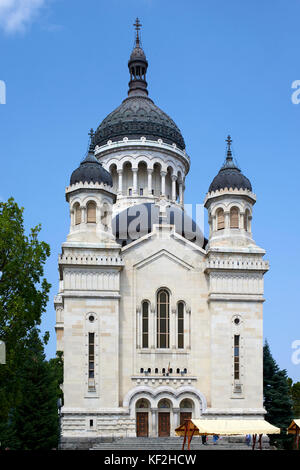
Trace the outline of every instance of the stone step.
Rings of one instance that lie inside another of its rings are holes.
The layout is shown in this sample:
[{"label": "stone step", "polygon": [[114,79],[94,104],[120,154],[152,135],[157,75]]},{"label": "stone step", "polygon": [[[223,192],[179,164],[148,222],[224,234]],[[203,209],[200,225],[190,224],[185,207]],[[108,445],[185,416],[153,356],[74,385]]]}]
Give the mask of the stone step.
[{"label": "stone step", "polygon": [[[90,450],[145,450],[151,451],[155,450],[181,450],[183,442],[183,438],[169,437],[171,438],[131,438],[117,439],[112,442],[104,442],[99,444],[95,444]],[[199,438],[194,438],[191,444],[191,450],[223,449],[243,449],[248,450],[249,448],[245,442],[229,442],[227,438],[219,439],[218,443],[214,445],[211,438],[208,438],[208,443],[204,446]]]}]

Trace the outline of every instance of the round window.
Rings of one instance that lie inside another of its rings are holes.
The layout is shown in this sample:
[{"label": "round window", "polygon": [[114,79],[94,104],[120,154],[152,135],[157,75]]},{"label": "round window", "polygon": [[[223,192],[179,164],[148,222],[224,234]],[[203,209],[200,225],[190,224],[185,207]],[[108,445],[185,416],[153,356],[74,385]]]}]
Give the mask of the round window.
[{"label": "round window", "polygon": [[90,315],[89,317],[89,321],[92,322],[94,322],[95,318],[94,315]]},{"label": "round window", "polygon": [[240,319],[239,318],[235,318],[234,321],[234,322],[237,326],[240,322]]}]

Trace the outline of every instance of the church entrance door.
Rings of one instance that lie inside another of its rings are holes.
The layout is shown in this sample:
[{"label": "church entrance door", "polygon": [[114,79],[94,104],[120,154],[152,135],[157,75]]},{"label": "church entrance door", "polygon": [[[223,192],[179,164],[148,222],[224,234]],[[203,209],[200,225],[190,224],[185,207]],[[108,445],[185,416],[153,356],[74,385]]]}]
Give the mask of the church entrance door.
[{"label": "church entrance door", "polygon": [[137,437],[148,437],[148,412],[137,412],[136,415],[136,431]]},{"label": "church entrance door", "polygon": [[192,413],[190,412],[180,412],[180,425],[184,424],[185,419],[189,419],[192,418]]},{"label": "church entrance door", "polygon": [[159,437],[166,437],[170,436],[170,413],[166,412],[162,412],[158,413],[158,433]]}]

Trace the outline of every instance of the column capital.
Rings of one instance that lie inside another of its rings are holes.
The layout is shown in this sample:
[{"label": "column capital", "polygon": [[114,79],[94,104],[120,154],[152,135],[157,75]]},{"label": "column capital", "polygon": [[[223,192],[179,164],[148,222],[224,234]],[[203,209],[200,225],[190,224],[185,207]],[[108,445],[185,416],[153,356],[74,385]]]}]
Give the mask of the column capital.
[{"label": "column capital", "polygon": [[172,174],[171,177],[172,181],[177,181],[177,177],[178,179],[177,175]]},{"label": "column capital", "polygon": [[148,174],[152,174],[154,170],[152,169],[154,168],[147,168],[147,172]]},{"label": "column capital", "polygon": [[139,172],[138,171],[138,168],[132,168],[132,172],[135,173]]},{"label": "column capital", "polygon": [[167,175],[167,171],[161,170],[160,173],[161,176],[166,176]]},{"label": "column capital", "polygon": [[119,169],[117,169],[117,172],[118,174],[122,174],[123,172],[123,168]]}]

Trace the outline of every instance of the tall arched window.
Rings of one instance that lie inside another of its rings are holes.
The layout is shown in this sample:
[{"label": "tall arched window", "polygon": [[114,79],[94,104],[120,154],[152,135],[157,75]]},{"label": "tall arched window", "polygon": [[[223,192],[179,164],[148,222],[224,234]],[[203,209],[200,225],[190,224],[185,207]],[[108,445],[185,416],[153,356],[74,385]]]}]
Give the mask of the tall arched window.
[{"label": "tall arched window", "polygon": [[217,230],[220,230],[225,228],[225,221],[224,210],[222,209],[218,209],[217,214]]},{"label": "tall arched window", "polygon": [[87,222],[90,223],[96,223],[96,203],[93,201],[89,201],[87,205]]},{"label": "tall arched window", "polygon": [[249,209],[246,209],[244,216],[244,229],[245,231],[249,231],[249,216],[250,214]]},{"label": "tall arched window", "polygon": [[157,348],[169,348],[169,294],[167,290],[163,289],[158,292],[157,297]]},{"label": "tall arched window", "polygon": [[76,203],[74,206],[75,221],[75,225],[77,225],[81,223],[81,209],[79,203]]},{"label": "tall arched window", "polygon": [[238,208],[234,207],[232,207],[230,211],[230,228],[239,228],[239,212]]},{"label": "tall arched window", "polygon": [[183,349],[184,347],[184,304],[183,302],[179,302],[177,308],[178,336],[178,347],[179,349]]},{"label": "tall arched window", "polygon": [[149,346],[149,303],[145,300],[142,304],[142,348],[148,348]]}]

